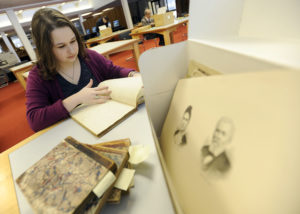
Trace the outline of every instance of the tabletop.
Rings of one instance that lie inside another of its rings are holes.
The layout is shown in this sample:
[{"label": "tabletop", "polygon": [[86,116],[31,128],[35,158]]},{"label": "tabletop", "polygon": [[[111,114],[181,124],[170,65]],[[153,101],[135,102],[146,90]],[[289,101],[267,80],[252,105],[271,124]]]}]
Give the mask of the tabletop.
[{"label": "tabletop", "polygon": [[99,37],[92,38],[86,41],[85,43],[88,44],[96,42],[107,41],[112,38],[117,36],[123,33],[125,33],[130,31],[133,29],[123,29],[125,30],[121,30],[113,32],[112,34],[108,36],[102,37],[101,36]]},{"label": "tabletop", "polygon": [[137,39],[130,39],[128,40],[124,40],[112,42],[104,43],[100,45],[95,46],[91,48],[88,48],[94,50],[103,55],[109,54],[110,52],[114,52],[122,48],[127,46],[132,45],[139,42],[141,40]]},{"label": "tabletop", "polygon": [[151,33],[156,32],[163,31],[173,28],[177,26],[188,22],[190,20],[187,18],[180,18],[182,19],[178,19],[174,20],[174,23],[162,26],[156,27],[152,27],[146,30],[140,32],[134,33],[129,34],[131,35],[141,35],[147,33]]},{"label": "tabletop", "polygon": [[[16,184],[15,179],[27,169],[47,153],[61,141],[68,136],[71,136],[80,142],[93,144],[118,139],[130,138],[133,145],[142,144],[150,146],[151,150],[150,157],[143,163],[135,167],[136,171],[135,180],[135,187],[131,190],[129,194],[122,197],[121,203],[117,205],[105,205],[102,211],[102,213],[155,213],[174,213],[174,211],[165,180],[164,175],[156,149],[146,109],[143,103],[136,112],[105,135],[100,138],[94,136],[87,131],[70,118],[63,121],[57,125],[28,140],[24,145],[17,149],[8,153],[12,174],[12,178],[5,178],[9,181],[13,180],[13,187],[12,191],[16,190],[16,194],[18,202],[14,206],[10,205],[16,213],[19,213],[16,208],[18,205],[20,213],[32,213],[32,209]],[[0,191],[5,183],[1,181]],[[4,170],[2,165],[0,171]],[[5,207],[0,208],[6,210]]]}]

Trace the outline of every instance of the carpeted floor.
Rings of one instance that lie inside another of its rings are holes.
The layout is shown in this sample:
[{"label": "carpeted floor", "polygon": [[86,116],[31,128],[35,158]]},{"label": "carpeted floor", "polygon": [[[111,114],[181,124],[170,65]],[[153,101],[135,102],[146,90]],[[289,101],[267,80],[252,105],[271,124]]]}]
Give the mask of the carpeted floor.
[{"label": "carpeted floor", "polygon": [[[27,122],[26,118],[25,95],[25,91],[18,82],[12,82],[7,86],[0,89],[0,152],[4,151],[17,143],[30,136],[34,133],[30,128]],[[115,54],[110,57],[114,64],[125,67],[136,69],[136,65],[134,59],[132,59],[132,51],[126,51],[119,53]],[[173,34],[173,38],[174,42],[179,42],[187,39],[187,30],[185,26],[181,26]],[[154,40],[150,40],[140,45],[140,51],[141,53],[149,49],[157,46],[158,42]]]}]

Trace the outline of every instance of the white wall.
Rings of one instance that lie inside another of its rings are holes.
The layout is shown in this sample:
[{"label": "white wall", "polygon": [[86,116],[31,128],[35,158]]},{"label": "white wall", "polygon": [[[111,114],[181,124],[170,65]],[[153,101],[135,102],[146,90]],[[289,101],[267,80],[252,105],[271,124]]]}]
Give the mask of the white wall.
[{"label": "white wall", "polygon": [[278,39],[295,39],[299,40],[300,36],[300,29],[299,25],[300,15],[300,0],[228,0],[224,1],[216,0],[190,0],[190,15],[189,38],[194,39],[200,39],[207,38],[211,39],[215,37],[219,38],[236,37]]},{"label": "white wall", "polygon": [[285,67],[278,65],[246,55],[240,54],[237,52],[227,50],[229,49],[224,49],[201,43],[194,41],[188,40],[188,61],[193,60],[208,67],[220,72],[221,73],[226,74],[246,72],[259,71],[265,71],[281,69]]},{"label": "white wall", "polygon": [[189,38],[194,39],[217,37],[228,37],[237,36],[239,31],[239,26],[241,19],[243,7],[244,0],[190,0],[190,7],[189,12],[190,16],[189,29]]},{"label": "white wall", "polygon": [[299,23],[300,17],[300,1],[298,0],[245,0],[244,8],[241,23],[239,35],[243,37],[267,38],[271,38],[298,39],[299,41],[300,35],[300,27]]}]

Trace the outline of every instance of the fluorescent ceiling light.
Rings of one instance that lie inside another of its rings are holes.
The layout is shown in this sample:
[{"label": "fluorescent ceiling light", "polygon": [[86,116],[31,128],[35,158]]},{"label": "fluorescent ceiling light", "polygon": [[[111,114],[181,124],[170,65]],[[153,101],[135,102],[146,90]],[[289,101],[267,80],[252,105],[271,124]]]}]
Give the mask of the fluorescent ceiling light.
[{"label": "fluorescent ceiling light", "polygon": [[82,16],[86,16],[91,14],[93,12],[90,12],[82,14]]},{"label": "fluorescent ceiling light", "polygon": [[96,13],[91,16],[97,16],[103,14],[103,12],[98,12],[100,13]]},{"label": "fluorescent ceiling light", "polygon": [[108,11],[114,9],[112,8],[107,8],[102,11]]},{"label": "fluorescent ceiling light", "polygon": [[69,21],[75,21],[80,19],[78,18],[74,18]]}]

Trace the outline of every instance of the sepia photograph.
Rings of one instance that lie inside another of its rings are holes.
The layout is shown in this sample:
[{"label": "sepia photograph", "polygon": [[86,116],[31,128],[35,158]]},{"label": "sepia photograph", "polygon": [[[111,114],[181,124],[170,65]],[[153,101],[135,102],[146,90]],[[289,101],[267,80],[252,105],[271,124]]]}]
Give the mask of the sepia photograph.
[{"label": "sepia photograph", "polygon": [[202,169],[205,171],[221,173],[223,174],[229,171],[232,164],[227,154],[227,146],[231,143],[234,133],[234,126],[233,121],[229,118],[225,117],[221,117],[217,123],[212,135],[208,143],[204,144],[204,145],[201,149],[201,161]]},{"label": "sepia photograph", "polygon": [[186,130],[188,126],[191,119],[192,111],[192,107],[190,104],[185,110],[183,114],[181,119],[180,120],[174,133],[174,143],[178,145],[185,145],[187,142],[187,135],[188,135]]}]

